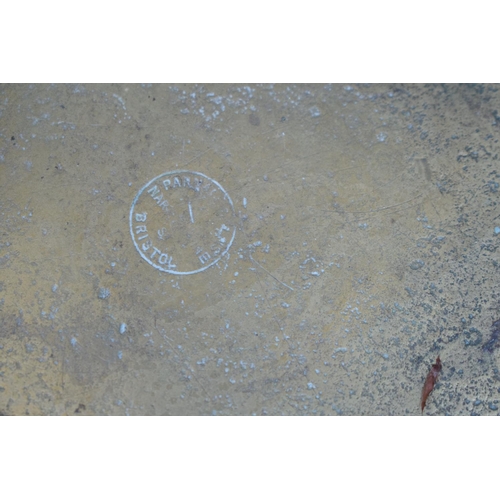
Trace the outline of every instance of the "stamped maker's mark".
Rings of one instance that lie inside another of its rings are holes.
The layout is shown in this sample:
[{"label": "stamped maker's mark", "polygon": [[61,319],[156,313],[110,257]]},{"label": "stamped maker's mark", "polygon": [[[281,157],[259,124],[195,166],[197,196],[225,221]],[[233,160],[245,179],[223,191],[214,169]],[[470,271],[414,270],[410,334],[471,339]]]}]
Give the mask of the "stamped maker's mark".
[{"label": "stamped maker's mark", "polygon": [[157,176],[140,189],[132,203],[129,220],[131,236],[135,246],[143,259],[158,270],[174,274],[193,274],[204,270],[218,262],[228,251],[234,239],[236,230],[234,208],[231,198],[220,184],[202,173],[189,171],[172,171]]}]

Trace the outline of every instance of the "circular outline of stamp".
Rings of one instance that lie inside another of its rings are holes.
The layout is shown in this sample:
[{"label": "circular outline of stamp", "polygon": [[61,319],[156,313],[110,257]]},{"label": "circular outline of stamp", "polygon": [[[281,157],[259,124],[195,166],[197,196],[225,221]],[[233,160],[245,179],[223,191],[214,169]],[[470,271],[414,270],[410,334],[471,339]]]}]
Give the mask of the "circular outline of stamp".
[{"label": "circular outline of stamp", "polygon": [[[234,217],[235,215],[233,202],[223,187],[216,181],[202,173],[185,170],[176,170],[163,173],[152,179],[139,190],[132,203],[129,215],[129,228],[134,245],[142,258],[152,266],[160,271],[178,275],[188,275],[198,273],[207,269],[217,263],[228,251],[231,246],[236,234],[236,225],[229,223],[229,227],[223,223],[213,233],[218,241],[209,252],[198,246],[196,250],[196,256],[203,267],[186,271],[178,270],[172,256],[168,251],[155,247],[147,227],[148,213],[134,213],[137,204],[144,193],[150,196],[145,199],[151,204],[154,200],[153,209],[164,212],[160,215],[168,215],[178,216],[169,201],[169,191],[178,191],[178,187],[194,191],[198,202],[206,196],[213,196],[214,192],[219,199],[228,203],[225,209],[219,211],[229,213]],[[186,222],[195,223],[191,201],[187,201],[188,211],[184,210]],[[172,237],[165,228],[161,228],[164,232],[157,231],[160,240]],[[223,234],[232,233],[227,239]]]}]

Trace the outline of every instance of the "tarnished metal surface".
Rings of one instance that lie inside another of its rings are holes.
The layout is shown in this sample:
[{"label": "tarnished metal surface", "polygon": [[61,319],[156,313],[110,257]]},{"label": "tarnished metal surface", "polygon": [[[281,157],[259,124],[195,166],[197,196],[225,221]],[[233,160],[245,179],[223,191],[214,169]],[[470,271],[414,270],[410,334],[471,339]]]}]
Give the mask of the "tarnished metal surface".
[{"label": "tarnished metal surface", "polygon": [[0,91],[0,414],[150,415],[239,414],[331,415],[419,414],[422,386],[432,363],[439,354],[443,369],[426,405],[425,414],[498,414],[500,382],[492,324],[499,319],[498,275],[500,94],[498,85],[2,85]]}]

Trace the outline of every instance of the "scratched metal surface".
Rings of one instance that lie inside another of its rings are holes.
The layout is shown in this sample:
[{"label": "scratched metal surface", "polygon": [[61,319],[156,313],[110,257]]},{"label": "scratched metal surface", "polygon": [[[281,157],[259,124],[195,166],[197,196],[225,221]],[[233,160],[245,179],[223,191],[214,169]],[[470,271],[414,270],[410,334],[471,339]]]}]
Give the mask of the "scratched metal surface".
[{"label": "scratched metal surface", "polygon": [[340,415],[418,415],[423,382],[438,354],[443,366],[439,381],[427,401],[426,415],[499,414],[499,349],[482,349],[491,339],[491,325],[499,318],[498,267],[500,94],[499,85],[178,85],[2,85],[0,91],[0,411],[4,415]]}]

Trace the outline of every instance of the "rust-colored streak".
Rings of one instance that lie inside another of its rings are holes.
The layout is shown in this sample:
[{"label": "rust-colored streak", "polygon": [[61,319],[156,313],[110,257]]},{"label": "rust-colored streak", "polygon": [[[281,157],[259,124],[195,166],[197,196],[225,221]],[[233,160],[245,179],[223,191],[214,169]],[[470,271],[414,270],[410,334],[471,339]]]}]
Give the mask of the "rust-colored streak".
[{"label": "rust-colored streak", "polygon": [[432,365],[431,369],[428,374],[425,381],[422,392],[421,406],[422,414],[426,404],[426,400],[433,389],[437,381],[438,376],[442,368],[442,364],[441,363],[439,355],[436,359],[436,363]]}]

